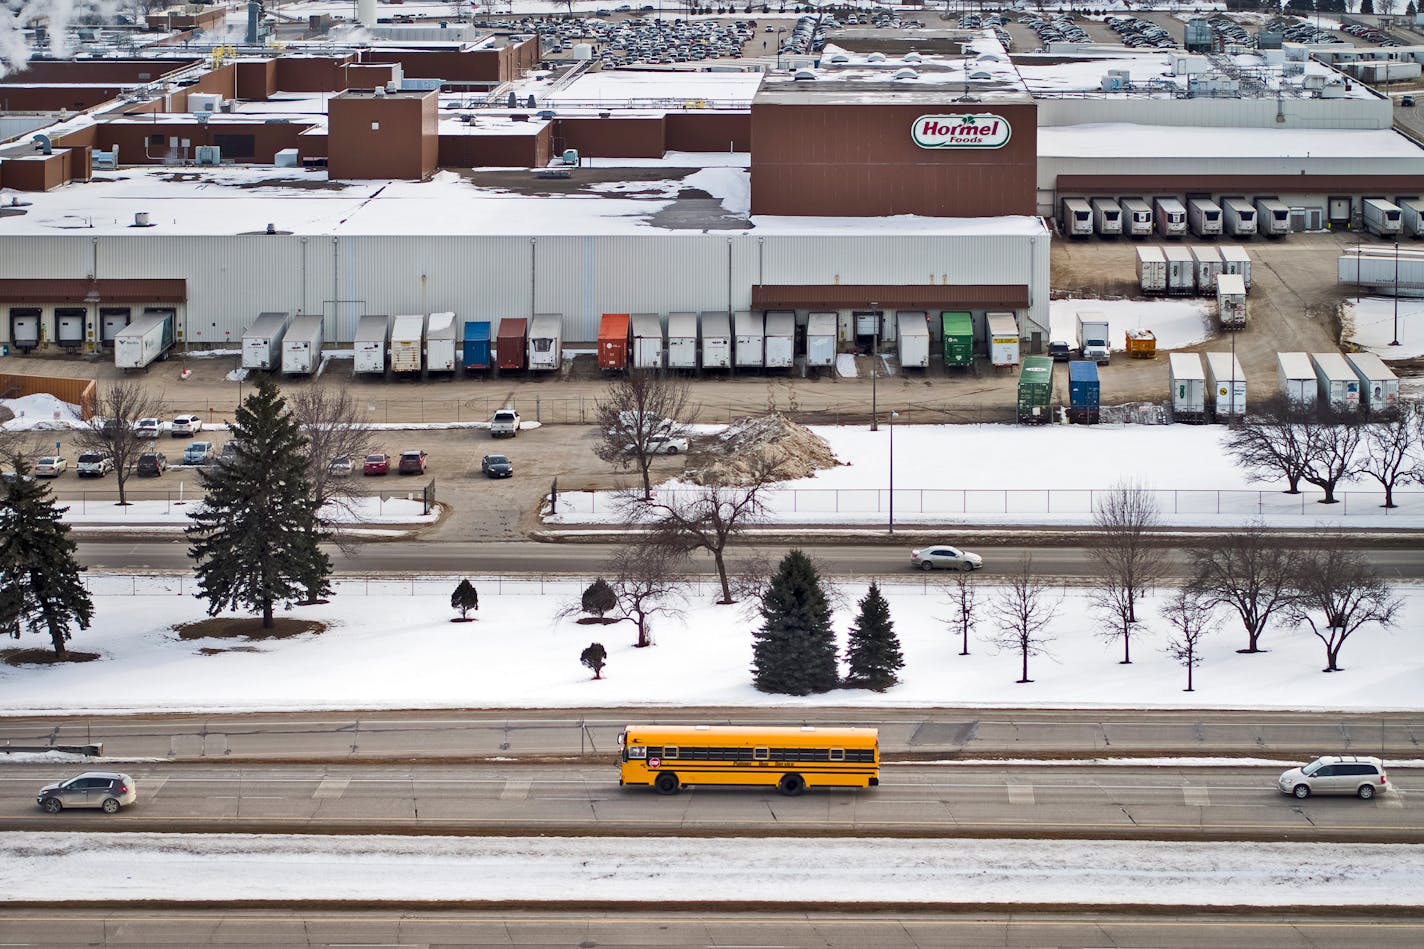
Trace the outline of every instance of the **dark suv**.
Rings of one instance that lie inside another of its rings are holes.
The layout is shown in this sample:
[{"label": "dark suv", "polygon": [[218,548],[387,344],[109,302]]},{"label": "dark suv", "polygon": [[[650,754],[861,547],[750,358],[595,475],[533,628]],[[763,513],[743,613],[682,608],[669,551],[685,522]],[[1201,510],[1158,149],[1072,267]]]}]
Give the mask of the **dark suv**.
[{"label": "dark suv", "polygon": [[161,452],[148,452],[139,456],[135,470],[138,476],[152,477],[160,476],[167,468],[167,459],[165,454]]}]

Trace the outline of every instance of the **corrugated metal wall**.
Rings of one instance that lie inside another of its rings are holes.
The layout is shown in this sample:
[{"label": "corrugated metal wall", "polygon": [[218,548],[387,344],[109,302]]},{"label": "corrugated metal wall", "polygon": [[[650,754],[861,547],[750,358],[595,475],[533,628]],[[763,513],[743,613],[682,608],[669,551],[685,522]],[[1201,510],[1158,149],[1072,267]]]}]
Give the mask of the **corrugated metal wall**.
[{"label": "corrugated metal wall", "polygon": [[1372,98],[1326,99],[1286,98],[1199,98],[1187,99],[1102,97],[1062,98],[1045,97],[1037,100],[1039,127],[1102,123],[1125,123],[1152,125],[1258,128],[1382,129],[1393,127],[1392,107],[1389,100]]},{"label": "corrugated metal wall", "polygon": [[132,236],[0,237],[0,277],[57,278],[185,278],[189,289],[183,338],[190,344],[232,346],[261,311],[322,314],[328,342],[350,343],[358,315],[453,311],[462,319],[562,313],[566,342],[592,342],[603,312],[733,311],[750,308],[752,284],[915,283],[1030,284],[1035,304],[1047,298],[1047,234],[1020,236],[962,234],[838,235],[832,232],[758,235],[753,231],[677,235],[652,231],[645,236],[464,237],[306,236],[180,236],[149,233]]}]

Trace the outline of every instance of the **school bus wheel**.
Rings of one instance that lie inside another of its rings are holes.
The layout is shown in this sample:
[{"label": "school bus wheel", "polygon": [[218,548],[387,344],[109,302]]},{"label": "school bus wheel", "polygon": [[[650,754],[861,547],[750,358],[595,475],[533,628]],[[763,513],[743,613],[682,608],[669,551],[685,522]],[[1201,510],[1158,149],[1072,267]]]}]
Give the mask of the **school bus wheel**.
[{"label": "school bus wheel", "polygon": [[654,788],[658,793],[668,795],[674,794],[678,792],[680,784],[676,774],[668,772],[663,772],[658,775],[654,783]]},{"label": "school bus wheel", "polygon": [[804,779],[800,775],[794,774],[787,774],[782,777],[778,785],[778,789],[783,795],[790,796],[795,796],[800,794],[805,790],[806,786]]}]

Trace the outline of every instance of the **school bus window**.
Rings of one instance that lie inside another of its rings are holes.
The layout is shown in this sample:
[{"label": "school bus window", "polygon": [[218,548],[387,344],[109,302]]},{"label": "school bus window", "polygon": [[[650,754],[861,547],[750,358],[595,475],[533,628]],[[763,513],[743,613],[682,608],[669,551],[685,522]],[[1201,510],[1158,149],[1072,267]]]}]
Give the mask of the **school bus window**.
[{"label": "school bus window", "polygon": [[643,746],[630,746],[627,750],[627,755],[630,760],[640,760],[647,758],[647,749]]},{"label": "school bus window", "polygon": [[678,746],[672,745],[664,746],[662,757],[666,759],[674,759],[679,757],[679,750]]},{"label": "school bus window", "polygon": [[770,748],[762,746],[753,748],[753,760],[769,760],[770,756]]},{"label": "school bus window", "polygon": [[829,760],[834,761],[845,761],[845,750],[840,748],[833,748],[829,750]]}]

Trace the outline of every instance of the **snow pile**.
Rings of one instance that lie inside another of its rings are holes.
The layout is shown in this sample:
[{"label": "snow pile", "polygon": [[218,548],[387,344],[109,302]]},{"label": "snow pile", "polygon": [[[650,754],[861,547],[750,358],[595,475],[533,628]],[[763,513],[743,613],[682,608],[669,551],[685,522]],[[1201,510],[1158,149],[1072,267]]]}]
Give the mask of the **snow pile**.
[{"label": "snow pile", "polygon": [[14,417],[4,423],[5,428],[12,431],[31,430],[43,430],[53,428],[70,428],[82,423],[79,407],[63,401],[48,393],[40,393],[13,399],[0,400],[0,405],[12,412]]},{"label": "snow pile", "polygon": [[750,484],[769,461],[774,467],[777,481],[813,477],[817,470],[837,467],[839,463],[829,445],[824,439],[779,413],[772,413],[764,416],[746,417],[735,421],[720,434],[721,450],[713,461],[686,474],[684,479],[696,484],[714,484],[733,485]]}]

